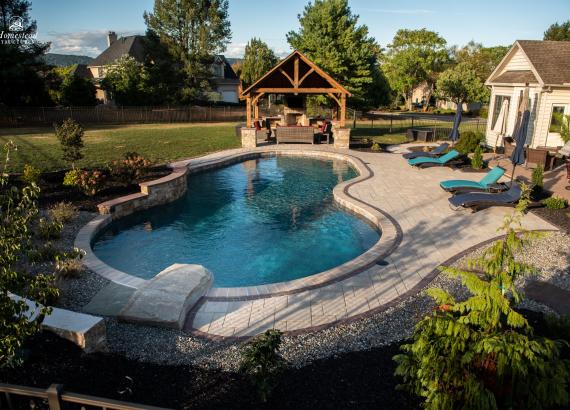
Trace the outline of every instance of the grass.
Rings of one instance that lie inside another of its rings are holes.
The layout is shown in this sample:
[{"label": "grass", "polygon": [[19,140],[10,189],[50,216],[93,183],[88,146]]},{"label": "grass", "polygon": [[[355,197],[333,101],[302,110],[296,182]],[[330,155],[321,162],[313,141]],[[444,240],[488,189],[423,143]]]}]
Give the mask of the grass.
[{"label": "grass", "polygon": [[[178,159],[197,156],[216,151],[239,147],[240,141],[235,132],[236,123],[220,123],[216,124],[151,124],[92,127],[86,128],[84,139],[84,158],[76,165],[84,168],[103,166],[109,161],[121,158],[125,152],[134,151],[157,163],[164,163]],[[44,172],[70,168],[68,164],[61,159],[61,148],[52,128],[15,128],[10,129],[0,129],[0,144],[3,145],[10,140],[16,142],[17,150],[11,157],[11,172],[21,172],[25,164],[31,164]]]}]

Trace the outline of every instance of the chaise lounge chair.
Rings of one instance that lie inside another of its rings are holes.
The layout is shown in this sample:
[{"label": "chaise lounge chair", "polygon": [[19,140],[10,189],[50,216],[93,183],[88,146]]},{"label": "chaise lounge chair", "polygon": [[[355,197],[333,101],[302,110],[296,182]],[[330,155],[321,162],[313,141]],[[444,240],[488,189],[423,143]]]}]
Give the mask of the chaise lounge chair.
[{"label": "chaise lounge chair", "polygon": [[408,160],[409,165],[420,167],[437,166],[443,166],[460,155],[458,151],[452,150],[444,155],[438,158],[432,158],[424,156],[419,157]]},{"label": "chaise lounge chair", "polygon": [[403,158],[407,159],[411,159],[419,157],[427,157],[434,158],[438,157],[443,154],[445,150],[449,147],[449,143],[443,143],[431,151],[427,152],[419,151],[411,152],[403,154]]},{"label": "chaise lounge chair", "polygon": [[521,197],[521,190],[518,184],[515,181],[508,190],[503,192],[497,193],[480,192],[460,194],[449,198],[450,207],[454,210],[458,210],[462,208],[472,208],[474,211],[482,207],[500,205],[514,205]]},{"label": "chaise lounge chair", "polygon": [[448,192],[463,191],[469,190],[470,191],[485,191],[489,190],[492,186],[496,184],[499,179],[504,175],[505,169],[501,167],[495,167],[484,176],[479,182],[466,180],[452,180],[442,181],[440,185],[442,189]]}]

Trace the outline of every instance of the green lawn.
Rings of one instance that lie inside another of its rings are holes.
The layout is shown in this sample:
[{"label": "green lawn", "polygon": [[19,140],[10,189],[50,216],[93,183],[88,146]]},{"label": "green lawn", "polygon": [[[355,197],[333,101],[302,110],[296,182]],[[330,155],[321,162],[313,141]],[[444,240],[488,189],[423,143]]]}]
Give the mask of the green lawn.
[{"label": "green lawn", "polygon": [[[81,167],[101,166],[114,159],[121,158],[125,152],[135,151],[157,163],[163,163],[178,159],[202,155],[207,153],[241,146],[240,139],[235,135],[235,123],[222,123],[218,124],[152,124],[94,127],[86,129],[84,140],[84,158],[77,165]],[[8,140],[13,140],[17,146],[17,151],[12,156],[10,172],[20,172],[26,162],[45,171],[63,170],[69,167],[61,158],[61,150],[52,128],[20,129],[0,129],[0,144],[4,145]]]}]

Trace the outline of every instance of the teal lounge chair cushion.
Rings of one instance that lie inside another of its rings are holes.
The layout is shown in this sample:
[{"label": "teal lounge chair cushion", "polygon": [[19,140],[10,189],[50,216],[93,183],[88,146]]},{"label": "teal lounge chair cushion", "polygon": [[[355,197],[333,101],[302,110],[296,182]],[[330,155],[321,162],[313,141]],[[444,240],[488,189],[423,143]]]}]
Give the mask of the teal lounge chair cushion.
[{"label": "teal lounge chair cushion", "polygon": [[440,186],[445,190],[453,190],[466,188],[467,189],[473,188],[474,189],[486,190],[489,186],[495,184],[502,177],[505,172],[503,168],[499,167],[495,167],[484,176],[479,182],[466,180],[453,180],[441,181]]},{"label": "teal lounge chair cushion", "polygon": [[459,156],[459,152],[455,150],[451,150],[451,151],[444,155],[438,158],[420,157],[408,160],[408,164],[412,165],[429,164],[427,163],[442,165]]}]

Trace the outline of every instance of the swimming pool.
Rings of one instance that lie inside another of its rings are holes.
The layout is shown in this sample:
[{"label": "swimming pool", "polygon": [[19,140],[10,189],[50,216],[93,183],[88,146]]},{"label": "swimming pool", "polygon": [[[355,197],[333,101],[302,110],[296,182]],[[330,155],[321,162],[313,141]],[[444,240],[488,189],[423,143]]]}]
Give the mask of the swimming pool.
[{"label": "swimming pool", "polygon": [[233,165],[188,176],[188,190],[184,196],[175,202],[124,217],[105,227],[94,239],[92,246],[95,255],[108,265],[132,275],[147,279],[174,263],[194,263],[203,265],[214,273],[214,285],[220,287],[252,286],[291,280],[319,273],[348,261],[363,253],[378,241],[380,233],[359,217],[345,211],[334,202],[332,192],[334,186],[358,175],[345,161],[283,156],[275,156],[244,161]]}]

